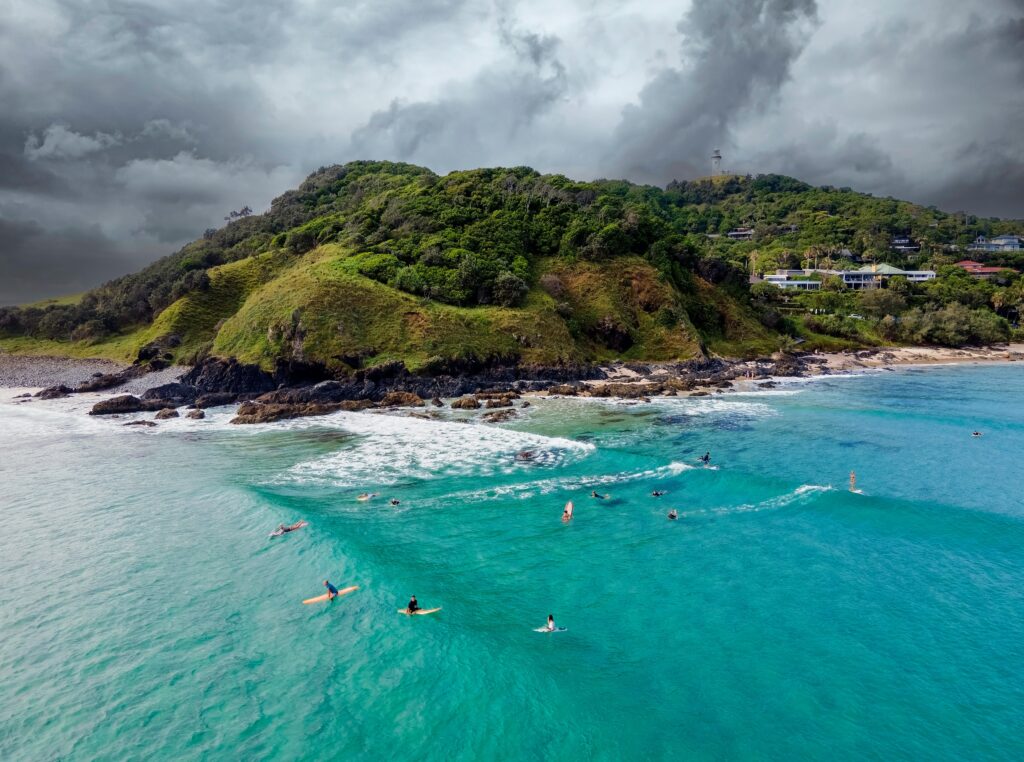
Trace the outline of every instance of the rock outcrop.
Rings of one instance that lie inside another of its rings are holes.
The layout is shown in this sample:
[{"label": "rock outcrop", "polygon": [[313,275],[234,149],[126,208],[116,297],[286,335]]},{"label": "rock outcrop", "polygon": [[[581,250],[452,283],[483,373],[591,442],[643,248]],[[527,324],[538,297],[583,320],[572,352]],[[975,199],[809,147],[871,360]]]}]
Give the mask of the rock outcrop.
[{"label": "rock outcrop", "polygon": [[425,404],[422,398],[418,395],[411,392],[393,391],[385,394],[380,403],[382,407],[423,407]]},{"label": "rock outcrop", "polygon": [[157,420],[162,420],[174,418],[179,418],[179,413],[175,408],[167,407],[158,411],[154,417]]},{"label": "rock outcrop", "polygon": [[122,395],[97,402],[90,411],[89,415],[111,415],[150,411],[158,411],[171,406],[167,400],[144,400],[132,395]]}]

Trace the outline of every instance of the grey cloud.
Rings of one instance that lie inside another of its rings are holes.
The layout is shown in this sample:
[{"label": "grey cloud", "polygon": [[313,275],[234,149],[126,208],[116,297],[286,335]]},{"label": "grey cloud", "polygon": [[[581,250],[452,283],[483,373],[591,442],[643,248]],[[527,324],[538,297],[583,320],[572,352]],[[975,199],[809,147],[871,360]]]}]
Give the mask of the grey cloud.
[{"label": "grey cloud", "polygon": [[93,135],[80,134],[61,124],[52,124],[40,135],[30,134],[25,143],[25,154],[30,160],[51,159],[77,159],[116,145],[122,141],[121,136],[98,132]]},{"label": "grey cloud", "polygon": [[681,176],[705,174],[711,150],[728,142],[733,123],[745,109],[763,107],[788,78],[792,61],[798,56],[807,37],[809,24],[816,19],[817,8],[814,0],[696,0],[677,28],[683,36],[682,67],[661,70],[641,91],[638,104],[625,107],[610,159],[625,176],[657,182],[670,173]]},{"label": "grey cloud", "polygon": [[416,161],[438,170],[523,163],[580,177],[620,176],[655,183],[707,174],[709,151],[722,147],[729,167],[741,172],[773,172],[977,212],[1024,216],[1024,145],[1019,126],[1024,115],[1024,2],[1020,0],[932,0],[927,4],[894,4],[889,0],[629,0],[568,0],[553,7],[545,0],[346,0],[251,0],[241,6],[224,0],[16,0],[0,17],[0,286],[6,301],[80,290],[172,251],[245,203],[258,210],[317,166],[363,157]]},{"label": "grey cloud", "polygon": [[0,218],[0,305],[19,304],[53,296],[77,293],[124,273],[133,260],[116,243],[111,241],[96,227],[77,227],[73,229],[45,229],[37,223],[5,220]]},{"label": "grey cloud", "polygon": [[431,102],[402,103],[394,100],[387,109],[373,113],[365,125],[355,130],[352,136],[352,155],[372,157],[378,156],[430,163],[441,170],[491,163],[522,164],[514,154],[515,147],[521,145],[535,120],[567,93],[568,81],[565,67],[557,56],[558,38],[514,31],[504,19],[500,24],[502,42],[511,54],[509,58],[480,72],[469,81],[453,83],[447,97]]}]

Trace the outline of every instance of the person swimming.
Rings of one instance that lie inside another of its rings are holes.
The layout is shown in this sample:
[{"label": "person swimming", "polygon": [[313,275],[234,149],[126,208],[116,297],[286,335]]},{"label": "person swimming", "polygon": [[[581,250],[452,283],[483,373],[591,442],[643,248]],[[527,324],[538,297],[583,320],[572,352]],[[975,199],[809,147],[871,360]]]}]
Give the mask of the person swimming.
[{"label": "person swimming", "polygon": [[668,519],[671,520],[675,520],[678,518],[678,514],[676,510],[677,509],[671,509],[668,513]]},{"label": "person swimming", "polygon": [[601,499],[605,499],[609,496],[600,494],[595,491],[592,491],[590,495],[592,498]]},{"label": "person swimming", "polygon": [[294,531],[307,525],[307,521],[301,520],[289,525],[280,524],[276,530],[269,536],[273,537],[277,537],[290,532]]},{"label": "person swimming", "polygon": [[408,604],[406,610],[410,615],[421,609],[419,605],[415,595],[412,595]]},{"label": "person swimming", "polygon": [[972,433],[972,437],[981,437],[982,435],[983,434],[979,431],[975,431]]},{"label": "person swimming", "polygon": [[395,506],[399,505],[400,501],[397,499],[392,499],[389,501],[391,506]]},{"label": "person swimming", "polygon": [[324,580],[324,586],[327,588],[328,600],[332,600],[337,597],[339,593],[337,588],[332,585],[328,580]]},{"label": "person swimming", "polygon": [[660,497],[667,493],[664,491],[654,490],[656,491],[652,491],[651,496],[654,497]]},{"label": "person swimming", "polygon": [[699,459],[702,463],[707,464],[709,464],[711,459],[710,452],[708,451],[700,458]]}]

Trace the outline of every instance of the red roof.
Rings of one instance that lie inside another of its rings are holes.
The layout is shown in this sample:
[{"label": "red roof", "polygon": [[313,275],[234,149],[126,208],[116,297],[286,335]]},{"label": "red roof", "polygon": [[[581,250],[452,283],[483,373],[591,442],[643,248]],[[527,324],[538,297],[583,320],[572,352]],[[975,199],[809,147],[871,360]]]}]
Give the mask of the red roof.
[{"label": "red roof", "polygon": [[958,262],[954,265],[960,267],[971,274],[995,274],[1007,270],[1012,270],[1012,268],[1002,267],[993,267],[985,266],[978,262],[970,260],[965,260]]}]

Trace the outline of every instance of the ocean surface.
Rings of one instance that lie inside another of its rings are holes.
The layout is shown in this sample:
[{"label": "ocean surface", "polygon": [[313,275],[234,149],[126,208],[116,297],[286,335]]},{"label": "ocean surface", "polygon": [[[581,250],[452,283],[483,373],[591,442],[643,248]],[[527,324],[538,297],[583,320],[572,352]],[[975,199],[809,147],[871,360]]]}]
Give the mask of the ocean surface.
[{"label": "ocean surface", "polygon": [[[939,366],[783,383],[776,390],[630,404],[605,400],[540,399],[517,422],[496,427],[472,423],[366,412],[251,427],[229,426],[230,409],[215,409],[208,421],[172,420],[149,430],[84,415],[92,398],[0,405],[0,760],[357,759],[1020,760],[1024,745],[1024,366]],[[330,604],[301,605],[323,591],[323,579],[359,590]],[[397,614],[412,594],[439,614],[411,618]],[[277,525],[304,519],[310,526],[281,538],[267,537]],[[537,633],[550,612],[565,632]],[[571,524],[559,521],[564,503],[577,506]],[[514,461],[522,449],[536,453],[530,464]],[[709,449],[712,468],[695,462]],[[847,489],[851,469],[861,494]]]}]

